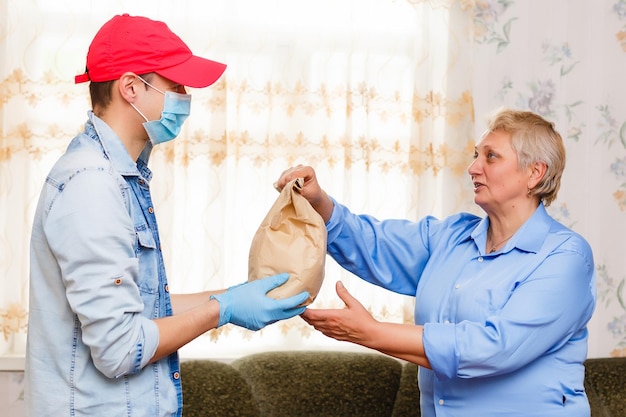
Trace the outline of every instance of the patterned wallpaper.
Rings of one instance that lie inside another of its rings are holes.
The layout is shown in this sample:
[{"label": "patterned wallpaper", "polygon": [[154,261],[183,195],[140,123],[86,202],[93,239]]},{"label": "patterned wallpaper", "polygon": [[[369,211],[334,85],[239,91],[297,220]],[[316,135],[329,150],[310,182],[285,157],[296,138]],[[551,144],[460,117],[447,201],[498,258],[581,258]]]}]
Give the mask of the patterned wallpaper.
[{"label": "patterned wallpaper", "polygon": [[529,1],[492,0],[475,2],[475,29],[474,90],[477,136],[480,132],[481,118],[493,108],[501,105],[531,109],[554,121],[566,142],[568,160],[558,200],[550,208],[551,214],[586,237],[592,245],[596,264],[598,304],[590,328],[589,356],[626,356],[625,250],[626,204],[626,0],[604,0],[600,1],[572,0]]}]

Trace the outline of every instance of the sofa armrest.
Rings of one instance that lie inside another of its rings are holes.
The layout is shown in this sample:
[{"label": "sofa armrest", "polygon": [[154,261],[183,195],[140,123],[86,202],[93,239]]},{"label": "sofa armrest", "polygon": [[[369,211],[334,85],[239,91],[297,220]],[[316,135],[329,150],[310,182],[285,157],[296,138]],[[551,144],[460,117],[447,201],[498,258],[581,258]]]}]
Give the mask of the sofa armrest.
[{"label": "sofa armrest", "polygon": [[626,385],[624,381],[626,374],[626,357],[622,358],[596,358],[585,360],[585,386],[590,404],[592,417],[621,417],[626,416]]}]

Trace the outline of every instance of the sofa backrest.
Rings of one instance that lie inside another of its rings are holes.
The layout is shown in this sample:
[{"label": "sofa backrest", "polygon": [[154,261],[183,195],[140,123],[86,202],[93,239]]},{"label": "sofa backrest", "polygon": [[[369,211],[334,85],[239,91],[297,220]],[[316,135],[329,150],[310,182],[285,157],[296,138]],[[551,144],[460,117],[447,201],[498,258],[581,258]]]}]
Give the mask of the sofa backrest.
[{"label": "sofa backrest", "polygon": [[[309,352],[269,352],[250,355],[228,364],[210,360],[182,361],[184,417],[332,417],[337,416],[374,417],[419,417],[419,391],[417,385],[417,365],[403,362],[379,354],[313,351]],[[626,417],[626,358],[595,358],[585,361],[585,385],[591,408],[591,417]]]},{"label": "sofa backrest", "polygon": [[183,417],[295,417],[332,417],[336,416],[373,417],[419,417],[419,392],[417,386],[417,367],[380,354],[370,353],[315,351],[281,351],[253,354],[236,360],[229,364],[208,360],[185,361],[181,363],[183,391]]},{"label": "sofa backrest", "polygon": [[[361,353],[309,351],[311,352],[269,352],[251,355],[237,360],[231,364],[249,384],[263,416],[281,417],[294,416],[327,417],[332,416],[392,417],[402,373],[402,363],[392,358],[378,354]],[[414,406],[419,408],[419,402],[415,402]]]},{"label": "sofa backrest", "polygon": [[418,385],[418,367],[416,364],[409,362],[403,362],[402,372],[399,389],[397,394],[392,417],[421,417],[420,404],[420,395]]},{"label": "sofa backrest", "polygon": [[183,392],[183,417],[261,417],[260,411],[247,383],[237,371],[228,364],[210,360],[193,360],[181,362],[181,369]]}]

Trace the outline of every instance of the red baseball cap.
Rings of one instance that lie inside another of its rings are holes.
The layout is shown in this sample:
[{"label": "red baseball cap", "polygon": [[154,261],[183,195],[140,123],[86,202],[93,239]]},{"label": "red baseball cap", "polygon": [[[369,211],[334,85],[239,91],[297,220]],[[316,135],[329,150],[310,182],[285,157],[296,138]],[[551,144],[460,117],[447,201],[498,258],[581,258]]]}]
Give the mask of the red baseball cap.
[{"label": "red baseball cap", "polygon": [[137,74],[144,74],[154,72],[172,81],[182,85],[197,88],[209,86],[219,79],[227,65],[193,55],[187,45],[162,22],[143,17],[124,14],[115,16],[103,25],[96,34],[88,50],[85,73],[75,76],[75,84],[89,81],[100,82],[115,80],[126,72],[133,72]]}]

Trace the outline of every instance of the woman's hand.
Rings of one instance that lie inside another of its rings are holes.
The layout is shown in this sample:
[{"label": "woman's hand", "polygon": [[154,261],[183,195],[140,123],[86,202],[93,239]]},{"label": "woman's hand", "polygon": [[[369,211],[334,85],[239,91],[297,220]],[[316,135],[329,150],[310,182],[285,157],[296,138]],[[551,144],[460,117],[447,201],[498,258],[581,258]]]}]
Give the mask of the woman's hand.
[{"label": "woman's hand", "polygon": [[372,336],[371,332],[378,322],[372,316],[357,299],[352,296],[339,280],[336,284],[336,291],[338,295],[345,304],[345,308],[341,309],[308,309],[300,315],[306,322],[325,335],[337,340],[350,342],[369,347]]},{"label": "woman's hand", "polygon": [[345,304],[345,309],[308,309],[300,315],[306,322],[325,335],[334,339],[358,344],[371,349],[430,368],[430,364],[425,352],[423,344],[423,327],[412,324],[379,322],[367,311],[361,303],[350,294],[341,282],[337,282],[336,287],[337,294]]},{"label": "woman's hand", "polygon": [[322,217],[325,223],[330,219],[334,205],[328,196],[318,183],[314,169],[309,166],[297,165],[286,170],[281,174],[278,180],[273,185],[278,191],[282,191],[286,184],[297,178],[304,178],[304,183],[300,193]]}]

